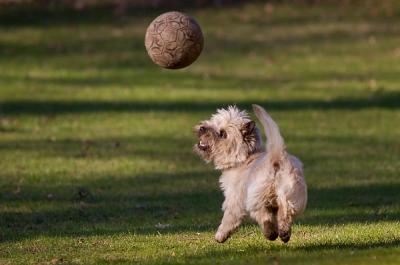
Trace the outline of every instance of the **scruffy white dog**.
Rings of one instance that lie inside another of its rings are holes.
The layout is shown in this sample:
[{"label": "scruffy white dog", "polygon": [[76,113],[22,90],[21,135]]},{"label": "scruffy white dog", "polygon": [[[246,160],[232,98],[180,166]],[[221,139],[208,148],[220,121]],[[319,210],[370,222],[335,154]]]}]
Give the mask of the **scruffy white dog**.
[{"label": "scruffy white dog", "polygon": [[262,107],[253,104],[254,112],[264,128],[267,139],[266,150],[263,146],[259,130],[245,111],[241,111],[233,105],[225,109],[220,109],[208,120],[203,121],[194,128],[200,141],[194,146],[195,152],[201,156],[206,162],[213,162],[216,169],[223,171],[219,181],[225,197],[222,207],[224,215],[215,237],[216,241],[222,243],[238,228],[245,216],[249,215],[260,225],[265,237],[270,240],[274,240],[279,236],[284,243],[288,242],[291,235],[291,227],[294,217],[300,214],[305,210],[307,202],[307,187],[303,175],[302,164],[300,160],[286,152],[284,142],[277,125]]}]

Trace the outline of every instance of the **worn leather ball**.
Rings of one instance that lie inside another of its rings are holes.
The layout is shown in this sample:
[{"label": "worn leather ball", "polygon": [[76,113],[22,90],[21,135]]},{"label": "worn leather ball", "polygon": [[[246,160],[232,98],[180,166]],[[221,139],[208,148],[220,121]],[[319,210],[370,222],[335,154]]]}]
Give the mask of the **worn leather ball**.
[{"label": "worn leather ball", "polygon": [[154,63],[162,67],[170,69],[176,69],[183,68],[193,63],[198,58],[202,51],[204,39],[200,26],[193,18],[183,13],[174,11],[162,14],[153,20],[147,29],[145,37],[145,44],[148,54]]}]

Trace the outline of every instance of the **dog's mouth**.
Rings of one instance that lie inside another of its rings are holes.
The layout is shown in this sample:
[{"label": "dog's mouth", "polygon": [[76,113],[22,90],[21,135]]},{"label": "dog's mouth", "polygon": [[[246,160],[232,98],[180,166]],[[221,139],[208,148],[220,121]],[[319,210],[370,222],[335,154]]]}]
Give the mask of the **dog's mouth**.
[{"label": "dog's mouth", "polygon": [[200,150],[205,151],[208,149],[209,149],[209,145],[202,141],[199,141],[199,143],[197,145]]}]

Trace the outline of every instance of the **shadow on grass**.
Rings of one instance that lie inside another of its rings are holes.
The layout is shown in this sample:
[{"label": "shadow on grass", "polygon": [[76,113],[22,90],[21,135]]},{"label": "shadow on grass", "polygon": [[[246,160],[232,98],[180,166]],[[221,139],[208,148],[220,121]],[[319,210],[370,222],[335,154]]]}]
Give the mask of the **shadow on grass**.
[{"label": "shadow on grass", "polygon": [[[205,171],[175,174],[158,173],[135,176],[94,176],[83,178],[78,182],[35,184],[5,185],[0,186],[0,204],[6,207],[1,214],[0,224],[2,241],[18,241],[27,237],[46,236],[80,236],[121,234],[131,232],[137,234],[177,233],[193,231],[211,231],[215,229],[222,215],[220,208],[223,198],[221,193],[217,188],[217,173]],[[308,212],[298,221],[306,225],[334,225],[352,223],[362,223],[399,220],[400,183],[378,185],[323,188],[309,188],[309,199]]]},{"label": "shadow on grass", "polygon": [[[275,86],[295,82],[295,80],[271,78],[242,77],[217,74],[219,75],[198,74],[187,72],[183,73],[175,72],[150,72],[132,71],[131,73],[124,75],[103,76],[102,74],[90,77],[86,76],[78,77],[68,76],[70,77],[23,77],[15,75],[0,75],[0,82],[7,84],[15,84],[23,81],[32,85],[42,87],[56,87],[60,89],[74,90],[75,89],[79,90],[83,87],[88,87],[98,89],[100,88],[121,87],[132,89],[138,88],[142,89],[149,88],[162,88],[185,89],[189,88],[196,89],[213,88],[217,89],[219,88],[238,89],[243,90],[247,88],[262,88],[268,86]],[[146,58],[146,63],[135,60],[130,61],[126,63],[132,66],[132,68],[137,67],[145,68],[144,64],[148,63],[149,59]],[[118,61],[115,67],[118,68],[125,62]],[[301,79],[305,82],[317,81],[311,77],[310,80]],[[362,78],[368,80],[368,75]],[[400,78],[395,75],[396,80]],[[391,76],[386,78],[392,80]],[[154,69],[155,66],[150,66]]]},{"label": "shadow on grass", "polygon": [[234,6],[241,7],[244,2],[252,2],[250,1],[236,1],[216,2],[212,0],[204,1],[166,1],[162,2],[140,1],[136,4],[133,0],[125,6],[124,12],[120,15],[117,11],[117,6],[115,1],[100,1],[92,3],[92,5],[81,9],[71,7],[62,3],[41,4],[31,3],[10,5],[8,6],[2,6],[2,12],[0,12],[0,21],[2,21],[2,26],[31,26],[62,25],[90,24],[107,23],[111,24],[122,23],[124,19],[130,17],[134,18],[143,17],[155,17],[162,13],[177,9],[184,12],[193,12],[197,9],[208,8],[212,7],[216,8],[220,7],[224,8]]},{"label": "shadow on grass", "polygon": [[[325,45],[334,43],[339,47],[344,44],[348,45],[366,43],[368,36],[378,36],[382,38],[386,38],[399,33],[399,29],[391,26],[389,22],[384,28],[379,23],[366,31],[357,29],[357,23],[354,23],[350,30],[340,27],[342,22],[338,22],[336,28],[332,29],[324,29],[314,32],[305,31],[301,34],[286,35],[278,36],[274,35],[258,39],[249,37],[247,38],[230,37],[227,35],[223,37],[211,34],[208,38],[210,43],[207,48],[207,52],[211,53],[214,57],[221,53],[221,47],[224,47],[224,54],[230,54],[234,58],[236,50],[236,55],[260,54],[271,53],[275,50],[278,51],[283,49],[286,50],[291,47],[304,47],[320,49]],[[343,50],[332,48],[330,51],[331,55],[336,54],[342,56],[346,56],[350,50]],[[265,28],[274,27],[268,23],[259,23],[252,25],[255,28],[264,26]],[[304,26],[318,25],[317,21],[307,21]],[[312,54],[307,49],[303,53]],[[296,51],[301,54],[302,52]]]},{"label": "shadow on grass", "polygon": [[[132,159],[138,158],[145,159],[175,162],[198,160],[194,155],[192,150],[192,146],[195,142],[194,136],[191,138],[164,136],[141,136],[139,137],[121,137],[97,139],[65,139],[23,140],[0,142],[0,150],[7,151],[20,151],[36,157],[53,157],[51,158],[59,157],[75,159],[87,159],[108,160],[122,157]],[[17,131],[17,129],[11,128],[7,132]],[[186,130],[190,130],[189,126]]]},{"label": "shadow on grass", "polygon": [[[211,262],[217,259],[220,262],[226,261],[228,264],[234,260],[234,264],[308,264],[334,264],[327,262],[323,262],[327,259],[339,262],[337,255],[340,253],[340,257],[343,257],[354,254],[350,252],[344,252],[347,250],[372,250],[382,248],[392,248],[397,247],[400,243],[400,239],[388,239],[388,240],[376,242],[342,243],[330,243],[311,245],[307,245],[299,247],[291,247],[289,243],[290,255],[284,252],[289,248],[278,244],[269,246],[258,245],[242,246],[238,249],[233,248],[227,249],[221,249],[215,248],[212,250],[199,254],[185,257],[188,263],[198,260],[201,261],[207,261]],[[154,264],[154,261],[150,261],[144,264]],[[320,251],[330,251],[322,254]],[[323,260],[320,259],[323,254]],[[118,262],[124,261],[123,259]]]},{"label": "shadow on grass", "polygon": [[309,201],[308,208],[312,214],[305,214],[300,220],[301,224],[316,225],[331,225],[351,223],[363,223],[383,221],[397,221],[400,217],[400,206],[398,203],[400,196],[396,190],[400,188],[400,184],[388,185],[381,185],[357,186],[329,188],[309,188]]},{"label": "shadow on grass", "polygon": [[[3,211],[0,220],[2,232],[2,237],[5,241],[22,239],[28,236],[46,235],[50,236],[63,235],[75,236],[98,235],[107,235],[131,232],[141,234],[170,233],[194,230],[195,231],[209,229],[215,226],[220,214],[219,205],[222,199],[222,194],[216,190],[217,184],[217,177],[207,172],[192,172],[188,174],[172,174],[158,173],[142,176],[108,176],[84,179],[79,183],[36,185],[36,184],[15,186],[1,185],[0,203],[18,205],[23,208],[28,207],[29,211]],[[169,224],[164,228],[157,228],[158,223]],[[207,186],[209,182],[214,182],[214,189]]]},{"label": "shadow on grass", "polygon": [[124,18],[131,17],[137,18],[144,17],[153,17],[168,10],[165,8],[142,8],[138,7],[129,9],[125,16],[118,15],[114,13],[114,7],[110,2],[104,6],[104,4],[80,10],[71,8],[72,7],[54,4],[56,5],[43,6],[35,4],[28,4],[12,5],[6,8],[2,7],[0,14],[1,26],[4,27],[31,26],[39,26],[41,27],[51,25],[77,25],[84,24],[88,25],[99,24],[114,24],[123,23]]},{"label": "shadow on grass", "polygon": [[[2,175],[0,186],[0,233],[3,241],[17,241],[25,238],[44,235],[51,236],[81,236],[123,234],[129,232],[140,234],[177,233],[192,231],[212,231],[217,227],[221,214],[222,195],[218,188],[218,171],[192,171],[184,173],[168,174],[160,172],[138,175],[124,175],[120,173],[105,175],[87,174],[73,180],[70,175],[64,180],[58,175],[39,176],[46,181],[32,181],[30,176],[21,184],[12,184],[6,180],[16,178]],[[36,158],[48,158],[85,159],[85,163],[90,163],[91,159],[107,161],[112,158],[133,158],[138,157],[149,160],[174,162],[178,165],[183,161],[190,164],[201,163],[191,152],[190,146],[195,140],[189,137],[173,138],[167,136],[143,137],[105,138],[88,140],[70,139],[5,141],[0,143],[0,149],[6,153],[17,151]],[[310,186],[309,191],[309,204],[307,213],[297,221],[303,225],[329,225],[386,221],[395,221],[400,219],[400,183],[370,185],[317,188]],[[333,159],[338,163],[343,163],[341,170],[351,175],[354,169],[345,165],[355,157],[362,156],[364,161],[379,161],[381,153],[397,154],[396,142],[381,139],[341,137],[297,137],[294,142],[305,142],[310,148],[327,147],[328,153],[317,157],[301,152],[298,155],[308,161],[305,165]],[[368,152],[370,145],[374,145],[373,152]]]},{"label": "shadow on grass", "polygon": [[[313,87],[316,83],[325,82],[327,90],[332,87],[331,82],[343,83],[343,86],[347,86],[349,82],[356,82],[364,84],[366,88],[373,75],[366,73],[344,73],[339,71],[335,71],[312,73],[311,72],[298,77],[277,77],[255,76],[249,75],[241,76],[224,73],[213,74],[207,73],[181,72],[171,72],[170,70],[157,72],[151,71],[148,68],[156,69],[154,65],[149,65],[149,58],[143,58],[143,60],[126,59],[109,62],[107,66],[111,69],[118,69],[125,68],[129,69],[140,68],[140,71],[124,71],[122,73],[105,74],[101,72],[89,75],[53,76],[23,76],[15,74],[0,74],[0,85],[12,85],[24,83],[37,87],[48,87],[61,89],[67,91],[81,90],[88,87],[92,89],[108,88],[113,87],[117,91],[120,87],[132,89],[162,88],[178,90],[197,89],[208,89],[219,90],[217,89],[248,91],[257,90],[261,92],[284,89],[290,86],[297,89],[301,89],[308,86]],[[388,94],[397,98],[396,92],[386,92],[384,87],[379,87],[374,92],[366,90],[360,93],[361,99],[365,99],[365,96],[374,97],[384,97]],[[400,76],[395,73],[387,71],[375,72],[373,76],[385,81],[395,83],[400,82]]]},{"label": "shadow on grass", "polygon": [[52,100],[42,101],[32,100],[8,101],[0,103],[0,114],[7,115],[20,115],[24,114],[39,115],[63,114],[64,113],[84,113],[116,111],[121,112],[146,112],[150,111],[173,112],[188,112],[205,111],[212,112],[221,107],[235,104],[250,109],[252,103],[256,103],[266,107],[269,110],[297,111],[302,110],[356,110],[368,108],[374,108],[395,109],[400,108],[400,92],[383,92],[371,94],[369,97],[351,98],[339,98],[323,101],[324,100],[302,99],[290,101],[277,101],[279,100],[249,102],[249,101],[226,102],[220,101],[213,102],[209,101],[150,102],[128,102],[89,101],[62,101]]},{"label": "shadow on grass", "polygon": [[[24,4],[2,7],[2,12],[0,12],[0,21],[2,21],[2,26],[34,26],[58,25],[73,24],[87,24],[110,23],[120,23],[123,19],[125,17],[155,16],[164,12],[170,11],[171,7],[157,8],[151,8],[151,4],[148,4],[148,7],[142,7],[134,6],[128,9],[124,16],[118,15],[114,13],[115,7],[117,7],[110,2],[105,2],[106,4],[99,5],[81,10],[74,9],[70,7],[56,4],[50,5]],[[190,1],[175,1],[175,5],[180,2],[179,8],[185,7],[186,9],[191,6]],[[296,19],[292,18],[283,21],[289,21],[295,20],[294,23],[299,21],[300,18]],[[304,15],[302,19],[303,21],[306,17]]]},{"label": "shadow on grass", "polygon": [[[78,12],[66,9],[44,10],[39,10],[37,15],[34,9],[18,9],[0,12],[0,20],[3,26],[8,24],[12,26],[27,25],[31,26],[36,24],[45,31],[47,26],[56,27],[60,24],[65,24],[57,37],[49,39],[45,38],[30,42],[5,40],[0,43],[0,54],[3,59],[23,58],[25,63],[29,57],[33,65],[37,66],[38,62],[47,61],[51,62],[59,56],[66,58],[75,56],[80,59],[62,61],[62,67],[72,69],[88,67],[100,69],[155,69],[147,57],[143,43],[144,34],[148,23],[163,10],[145,9],[136,9],[128,16],[129,20],[114,17],[107,6],[106,8],[95,8]],[[226,62],[238,63],[238,58],[248,60],[249,53],[255,54],[259,57],[267,56],[275,50],[286,50],[290,47],[295,46],[319,49],[326,43],[345,44],[351,45],[356,42],[365,43],[370,36],[385,39],[399,34],[399,28],[394,26],[393,21],[381,21],[368,27],[360,29],[357,23],[349,26],[339,19],[337,27],[322,27],[317,31],[304,30],[304,32],[293,34],[272,35],[265,38],[256,37],[249,35],[244,38],[233,34],[231,38],[229,34],[222,36],[214,28],[223,29],[231,26],[228,22],[217,27],[213,26],[213,30],[205,31],[207,42],[203,56],[208,56],[208,63],[212,66],[214,61],[222,60]],[[272,28],[287,23],[278,19],[276,23],[264,19],[264,14],[260,13],[256,22],[249,22],[237,21],[238,24],[247,24],[251,30],[258,29],[263,32],[268,27]],[[289,24],[297,25],[303,24],[306,30],[311,25],[318,26],[321,21],[318,17],[310,17],[300,12],[301,16],[288,17]],[[99,23],[110,26],[97,31],[90,27],[84,28],[84,24]],[[338,56],[346,56],[349,50],[336,49],[330,49],[328,54],[338,53]],[[120,27],[128,24],[136,30],[132,32]],[[312,53],[309,49],[305,49],[307,55]],[[81,26],[77,34],[76,29],[77,25]]]},{"label": "shadow on grass", "polygon": [[[20,152],[32,157],[47,158],[87,159],[88,162],[92,159],[107,161],[111,159],[124,158],[134,159],[138,158],[142,159],[173,162],[181,164],[184,160],[186,164],[191,163],[198,163],[199,159],[193,154],[192,147],[196,141],[195,136],[169,136],[171,135],[159,136],[144,135],[140,136],[80,139],[75,138],[57,139],[52,138],[32,140],[16,140],[0,141],[0,150],[4,152]],[[342,169],[346,169],[346,162],[362,158],[364,162],[370,162],[378,164],[381,159],[385,159],[389,161],[394,161],[393,156],[397,155],[399,146],[395,139],[383,139],[368,137],[348,137],[316,136],[310,137],[291,135],[289,134],[287,138],[289,146],[293,143],[301,143],[301,145],[290,147],[290,151],[295,149],[297,156],[301,157],[303,161],[306,165],[311,165],[333,160],[337,163],[343,163]],[[21,132],[20,127],[0,129],[0,133]],[[188,131],[192,128],[189,124],[187,128],[180,129]],[[307,146],[306,152],[302,147]],[[324,152],[319,151],[324,147]],[[23,131],[25,134],[30,132]]]},{"label": "shadow on grass", "polygon": [[[39,62],[47,59],[50,64],[56,59],[64,59],[61,67],[76,70],[90,67],[100,70],[130,69],[143,70],[143,68],[151,70],[156,69],[148,57],[143,42],[144,36],[147,25],[152,19],[144,21],[137,19],[126,22],[125,26],[129,23],[136,30],[132,33],[125,28],[120,28],[116,25],[111,24],[97,32],[90,28],[81,27],[77,34],[72,26],[63,29],[56,38],[49,40],[45,38],[30,42],[16,41],[4,41],[0,43],[0,54],[3,59],[15,60],[17,58],[23,58],[26,64],[28,58],[35,65]],[[309,48],[319,49],[327,44],[335,43],[340,47],[347,45],[361,44],[367,42],[369,35],[385,40],[400,33],[398,27],[394,27],[393,23],[389,22],[383,26],[379,23],[366,30],[359,30],[356,23],[348,30],[339,26],[333,29],[327,30],[323,28],[317,31],[305,31],[299,34],[272,35],[262,39],[249,36],[245,38],[239,38],[236,34],[231,37],[210,32],[204,36],[208,41],[202,56],[206,56],[207,63],[212,66],[220,60],[224,65],[237,64],[242,60],[247,61],[255,60],[248,55],[268,58],[272,53],[284,51],[287,53],[291,47],[309,47],[302,52],[296,51],[297,57],[302,53],[310,57],[311,52]],[[347,50],[331,48],[328,54],[344,57],[351,51]],[[255,29],[265,30],[269,25],[255,24],[257,25],[249,25]],[[79,58],[72,61],[67,57],[75,57]],[[318,21],[314,21],[313,25],[318,25]],[[229,25],[221,25],[221,29]],[[277,62],[283,59],[276,58]],[[75,34],[71,39],[71,34]]]}]

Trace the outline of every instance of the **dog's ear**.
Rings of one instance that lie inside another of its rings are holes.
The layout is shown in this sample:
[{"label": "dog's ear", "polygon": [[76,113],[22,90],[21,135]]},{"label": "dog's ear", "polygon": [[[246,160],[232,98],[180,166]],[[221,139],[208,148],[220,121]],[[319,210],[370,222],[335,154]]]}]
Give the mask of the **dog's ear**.
[{"label": "dog's ear", "polygon": [[243,136],[246,136],[252,134],[256,126],[255,122],[254,121],[250,121],[243,125],[242,129],[241,130]]}]

